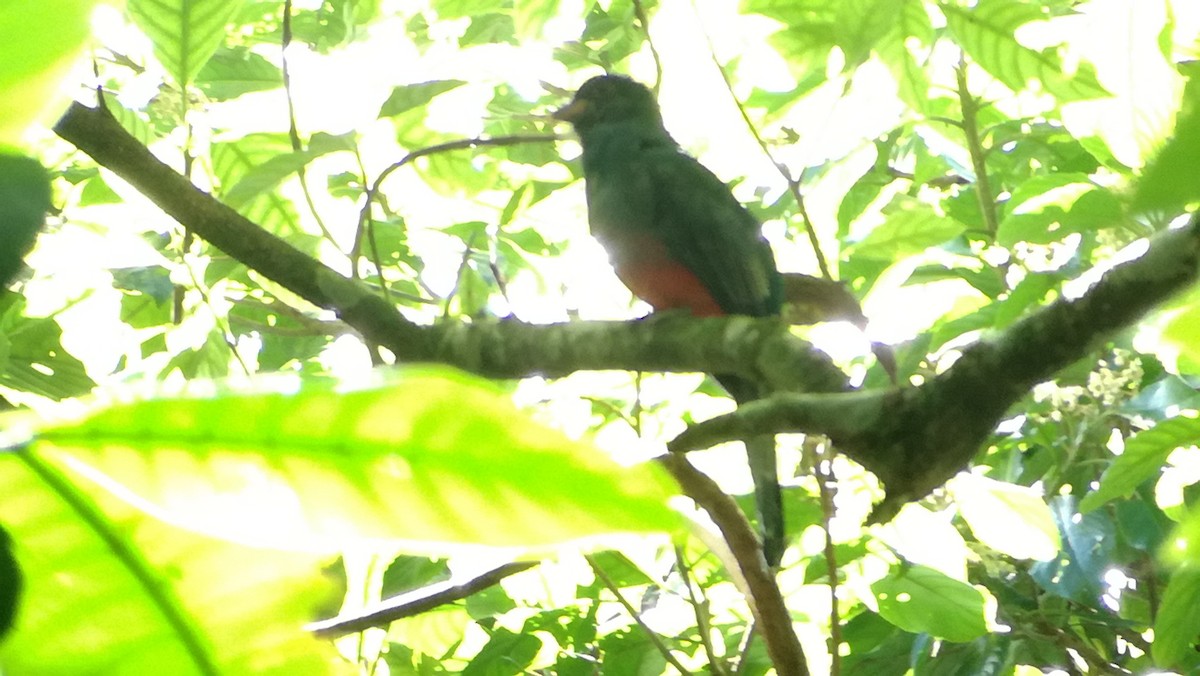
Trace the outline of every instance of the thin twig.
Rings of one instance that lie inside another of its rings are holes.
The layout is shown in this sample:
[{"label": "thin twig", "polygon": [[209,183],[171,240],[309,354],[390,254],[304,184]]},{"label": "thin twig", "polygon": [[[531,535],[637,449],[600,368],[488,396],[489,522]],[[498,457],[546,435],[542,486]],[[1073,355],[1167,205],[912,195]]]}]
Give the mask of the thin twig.
[{"label": "thin twig", "polygon": [[692,672],[681,664],[659,635],[649,628],[641,617],[639,612],[633,607],[620,591],[616,584],[591,555],[586,555],[586,559],[600,581],[615,597],[618,602],[631,617],[667,662],[682,674],[689,674]]},{"label": "thin twig", "polygon": [[633,0],[633,4],[635,13],[645,37],[646,42],[650,49],[655,66],[656,72],[655,82],[652,88],[653,93],[657,96],[662,81],[663,69],[661,59],[659,54],[650,35],[649,28],[649,22],[647,14],[641,0]]},{"label": "thin twig", "polygon": [[825,279],[834,280],[820,247],[813,223],[807,211],[801,187],[802,172],[801,177],[793,177],[789,168],[776,158],[759,132],[734,90],[732,82],[718,58],[709,32],[704,31],[704,36],[709,48],[709,54],[745,124],[762,151],[784,179],[796,203],[807,236],[819,269]]},{"label": "thin twig", "polygon": [[[722,661],[718,659],[711,641],[711,626],[709,620],[708,603],[707,599],[701,600],[692,584],[689,567],[682,546],[676,545],[674,549],[681,578],[688,592],[688,600],[694,611],[697,621],[697,629],[700,635],[701,644],[709,661],[710,671],[717,676],[724,676],[728,673]],[[700,586],[696,580],[696,587]]]},{"label": "thin twig", "polygon": [[965,55],[960,55],[959,63],[956,69],[957,91],[963,118],[961,127],[964,133],[968,150],[976,177],[976,194],[987,232],[994,237],[998,230],[998,218],[995,201],[987,171],[985,157],[986,153],[983,147],[978,125],[979,102],[971,95],[967,84]]},{"label": "thin twig", "polygon": [[[288,112],[289,127],[288,132],[291,145],[294,152],[303,151],[303,145],[300,139],[296,120],[294,100],[291,87],[290,70],[287,55],[287,49],[291,43],[293,34],[291,25],[292,11],[292,0],[285,0],[281,33],[281,69],[283,86]],[[337,248],[337,243],[317,209],[307,182],[305,166],[301,165],[296,171],[306,204],[323,236]]]},{"label": "thin twig", "polygon": [[505,564],[464,582],[456,583],[452,580],[434,584],[396,596],[353,616],[339,617],[310,624],[304,628],[321,637],[334,637],[359,632],[374,627],[383,627],[396,620],[417,615],[446,604],[460,600],[497,584],[503,579],[536,566],[537,562],[524,561]]},{"label": "thin twig", "polygon": [[814,475],[818,482],[820,501],[822,512],[822,525],[825,535],[824,551],[826,560],[826,573],[829,579],[830,597],[830,623],[829,650],[831,658],[830,676],[839,676],[841,672],[841,658],[839,649],[842,642],[842,633],[837,592],[838,586],[838,566],[835,547],[830,529],[830,523],[835,513],[834,500],[837,489],[836,478],[833,474],[831,464],[834,455],[828,443],[822,443],[814,468]]},{"label": "thin twig", "polygon": [[376,178],[366,192],[366,198],[360,213],[356,239],[352,251],[357,252],[360,246],[359,238],[371,220],[371,207],[380,191],[381,186],[391,173],[420,158],[444,152],[482,147],[497,147],[518,145],[528,143],[554,142],[562,138],[556,134],[525,134],[483,138],[461,139],[425,147],[411,152],[396,162],[385,168]]}]

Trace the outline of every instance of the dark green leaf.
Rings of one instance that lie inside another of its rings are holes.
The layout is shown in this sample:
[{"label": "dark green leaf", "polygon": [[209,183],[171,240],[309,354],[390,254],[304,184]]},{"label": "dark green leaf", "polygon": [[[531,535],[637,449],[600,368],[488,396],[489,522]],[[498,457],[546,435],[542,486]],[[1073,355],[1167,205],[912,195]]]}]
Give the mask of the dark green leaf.
[{"label": "dark green leaf", "polygon": [[379,117],[391,117],[425,105],[438,95],[466,84],[463,80],[441,80],[401,86],[394,88],[391,94],[381,107]]}]

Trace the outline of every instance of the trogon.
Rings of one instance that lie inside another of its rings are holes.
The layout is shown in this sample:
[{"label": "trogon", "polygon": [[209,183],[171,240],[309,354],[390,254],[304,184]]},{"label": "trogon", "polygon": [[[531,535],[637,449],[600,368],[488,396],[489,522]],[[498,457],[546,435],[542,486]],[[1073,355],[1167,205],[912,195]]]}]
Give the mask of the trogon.
[{"label": "trogon", "polygon": [[[718,177],[682,150],[665,129],[658,104],[649,88],[622,75],[603,75],[584,82],[570,103],[552,115],[572,124],[580,140],[590,229],[607,251],[617,275],[628,288],[657,311],[685,309],[697,316],[746,315],[758,317],[779,315],[784,285],[769,245],[762,236],[760,225]],[[774,438],[762,435],[746,442],[763,537],[764,555],[770,566],[778,565],[784,550],[784,526]],[[758,384],[728,373],[714,376],[739,404],[762,396]]]}]

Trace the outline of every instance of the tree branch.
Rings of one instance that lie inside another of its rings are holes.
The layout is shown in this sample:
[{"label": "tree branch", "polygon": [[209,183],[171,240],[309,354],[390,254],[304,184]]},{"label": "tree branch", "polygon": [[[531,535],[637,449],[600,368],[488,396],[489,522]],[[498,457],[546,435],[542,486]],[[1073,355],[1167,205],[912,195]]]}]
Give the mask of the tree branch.
[{"label": "tree branch", "polygon": [[922,498],[966,466],[1010,407],[1036,385],[1082,357],[1106,337],[1134,323],[1156,305],[1194,284],[1200,271],[1200,215],[1185,227],[1155,236],[1144,256],[1115,267],[1081,297],[1071,300],[1062,299],[1020,321],[996,339],[972,344],[950,369],[918,388],[825,394],[782,393],[743,406],[733,413],[693,425],[668,444],[671,451],[688,451],[763,433],[809,432],[828,435],[838,449],[877,475],[887,489],[887,498],[876,508],[875,519],[888,520],[904,503]]}]

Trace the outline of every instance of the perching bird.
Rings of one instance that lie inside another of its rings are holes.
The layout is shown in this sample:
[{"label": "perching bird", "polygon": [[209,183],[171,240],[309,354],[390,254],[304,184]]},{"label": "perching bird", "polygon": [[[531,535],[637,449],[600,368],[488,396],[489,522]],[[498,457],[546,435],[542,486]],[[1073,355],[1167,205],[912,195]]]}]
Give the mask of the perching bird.
[{"label": "perching bird", "polygon": [[[554,113],[555,118],[571,122],[580,139],[590,230],[607,251],[618,277],[637,296],[657,310],[687,309],[695,316],[738,314],[760,317],[780,314],[783,286],[770,246],[762,236],[760,225],[719,178],[682,150],[664,128],[660,109],[650,89],[622,75],[603,75],[585,82],[568,105]],[[769,565],[777,566],[785,548],[781,493],[777,475],[775,443],[771,435],[749,439],[746,444],[763,534],[764,555]],[[717,379],[739,404],[762,396],[758,384],[730,374],[716,374]]]}]

